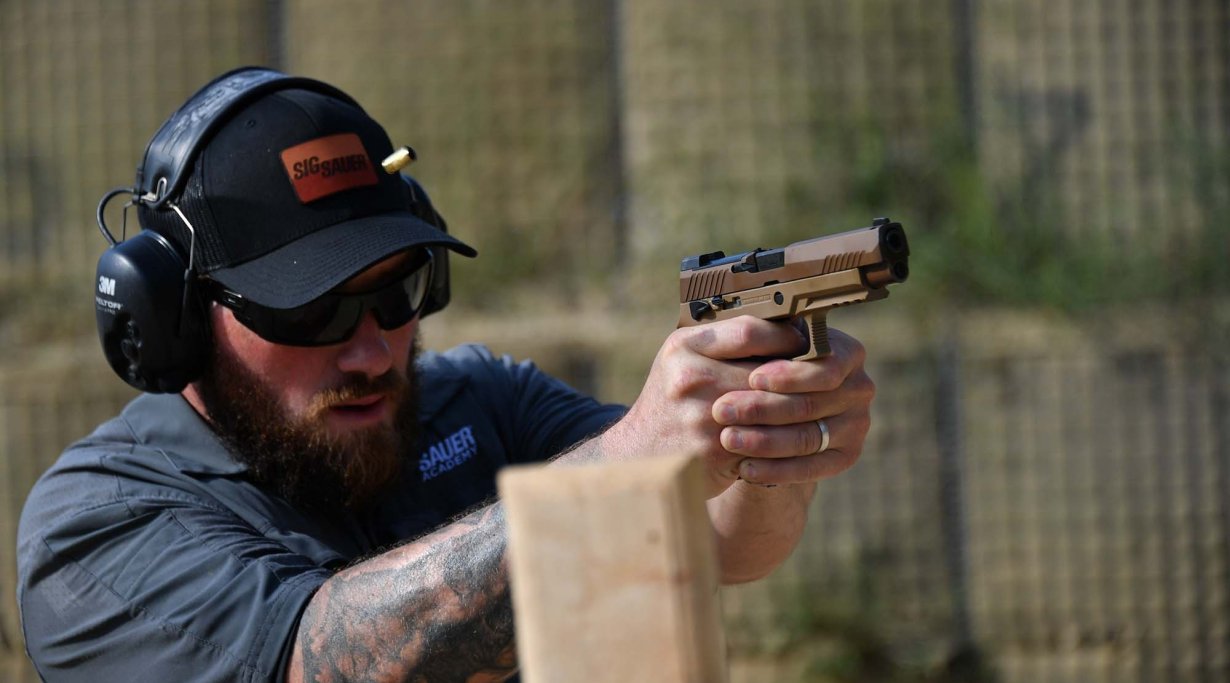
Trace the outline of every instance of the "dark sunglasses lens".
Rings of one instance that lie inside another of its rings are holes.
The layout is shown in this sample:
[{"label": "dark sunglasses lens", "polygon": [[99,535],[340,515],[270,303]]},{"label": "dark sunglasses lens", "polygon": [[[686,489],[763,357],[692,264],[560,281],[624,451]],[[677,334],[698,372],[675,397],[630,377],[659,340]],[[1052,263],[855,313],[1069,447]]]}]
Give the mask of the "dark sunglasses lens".
[{"label": "dark sunglasses lens", "polygon": [[295,345],[324,345],[342,341],[351,333],[360,313],[358,303],[327,295],[292,309],[270,310],[268,333],[279,343]]},{"label": "dark sunglasses lens", "polygon": [[373,306],[378,321],[382,329],[394,329],[410,322],[422,307],[429,289],[432,276],[432,261],[428,261],[407,275],[403,280],[375,294],[376,300]]}]

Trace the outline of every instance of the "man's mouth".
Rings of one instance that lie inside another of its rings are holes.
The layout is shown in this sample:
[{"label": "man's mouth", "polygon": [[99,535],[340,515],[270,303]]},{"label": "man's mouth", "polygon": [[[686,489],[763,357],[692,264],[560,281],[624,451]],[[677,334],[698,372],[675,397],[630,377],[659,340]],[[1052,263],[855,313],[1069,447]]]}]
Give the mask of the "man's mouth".
[{"label": "man's mouth", "polygon": [[330,416],[348,425],[359,426],[383,420],[388,412],[389,400],[386,394],[381,393],[363,396],[334,404],[329,409]]}]

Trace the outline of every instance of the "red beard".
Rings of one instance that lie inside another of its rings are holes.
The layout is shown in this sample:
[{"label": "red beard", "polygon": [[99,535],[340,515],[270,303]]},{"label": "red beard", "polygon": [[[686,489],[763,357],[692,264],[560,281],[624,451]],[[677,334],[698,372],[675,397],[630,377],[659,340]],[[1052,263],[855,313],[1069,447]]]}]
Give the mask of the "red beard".
[{"label": "red beard", "polygon": [[[302,509],[319,511],[339,508],[360,509],[371,507],[398,477],[404,462],[416,444],[420,430],[417,414],[418,388],[413,366],[419,350],[417,338],[411,349],[407,374],[392,370],[374,379],[358,373],[347,374],[339,384],[314,396],[305,416],[297,418],[288,415],[276,398],[276,392],[231,356],[218,349],[197,387],[211,425],[228,446],[233,457],[248,466],[250,479]],[[339,436],[331,435],[326,431],[326,413],[337,403],[372,394],[385,394],[395,407],[393,425],[379,425]]]}]

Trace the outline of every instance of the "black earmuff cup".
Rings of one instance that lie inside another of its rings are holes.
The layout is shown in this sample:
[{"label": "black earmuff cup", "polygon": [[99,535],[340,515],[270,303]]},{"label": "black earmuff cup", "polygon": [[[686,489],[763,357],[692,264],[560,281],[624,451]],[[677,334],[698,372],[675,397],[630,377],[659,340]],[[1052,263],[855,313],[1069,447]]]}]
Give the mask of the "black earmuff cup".
[{"label": "black earmuff cup", "polygon": [[95,311],[100,340],[107,362],[122,379],[139,390],[155,393],[177,393],[198,376],[204,364],[207,346],[207,324],[201,305],[185,288],[192,284],[185,281],[186,264],[176,250],[163,236],[151,231],[143,232],[107,250],[100,256],[96,271]]}]

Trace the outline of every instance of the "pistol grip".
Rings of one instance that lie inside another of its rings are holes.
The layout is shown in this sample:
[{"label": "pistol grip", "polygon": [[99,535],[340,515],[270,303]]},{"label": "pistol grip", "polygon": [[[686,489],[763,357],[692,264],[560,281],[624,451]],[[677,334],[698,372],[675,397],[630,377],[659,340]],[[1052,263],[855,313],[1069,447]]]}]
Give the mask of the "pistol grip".
[{"label": "pistol grip", "polygon": [[804,313],[801,317],[804,321],[809,338],[810,349],[805,353],[792,359],[798,361],[816,359],[830,354],[831,350],[828,339],[826,311]]}]

